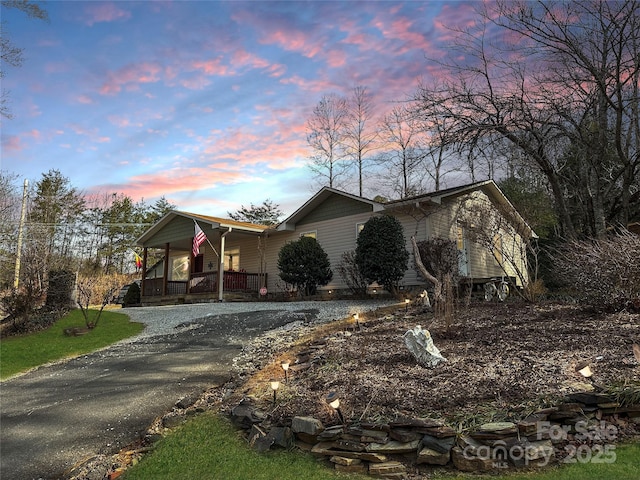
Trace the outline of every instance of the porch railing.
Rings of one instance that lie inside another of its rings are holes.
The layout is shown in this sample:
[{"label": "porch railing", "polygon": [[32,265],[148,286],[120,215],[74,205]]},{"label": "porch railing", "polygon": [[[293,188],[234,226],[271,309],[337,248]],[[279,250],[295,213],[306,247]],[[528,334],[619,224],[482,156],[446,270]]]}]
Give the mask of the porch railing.
[{"label": "porch railing", "polygon": [[[187,294],[187,285],[189,285],[189,293],[218,293],[218,272],[204,272],[191,274],[189,281],[167,281],[167,295]],[[223,275],[223,288],[225,292],[253,292],[258,293],[261,287],[266,285],[267,274],[225,271]],[[145,279],[144,296],[161,296],[163,289],[163,278],[156,278],[154,279]]]}]

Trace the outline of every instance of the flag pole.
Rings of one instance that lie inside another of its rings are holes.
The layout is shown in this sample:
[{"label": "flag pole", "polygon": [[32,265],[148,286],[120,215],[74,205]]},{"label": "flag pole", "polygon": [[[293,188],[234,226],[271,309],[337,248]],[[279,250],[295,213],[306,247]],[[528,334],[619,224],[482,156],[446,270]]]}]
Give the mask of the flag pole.
[{"label": "flag pole", "polygon": [[[220,258],[220,256],[215,248],[211,243],[207,236],[205,235],[206,240],[207,242],[218,258]],[[195,219],[191,219],[193,220],[195,225],[198,225]]]}]

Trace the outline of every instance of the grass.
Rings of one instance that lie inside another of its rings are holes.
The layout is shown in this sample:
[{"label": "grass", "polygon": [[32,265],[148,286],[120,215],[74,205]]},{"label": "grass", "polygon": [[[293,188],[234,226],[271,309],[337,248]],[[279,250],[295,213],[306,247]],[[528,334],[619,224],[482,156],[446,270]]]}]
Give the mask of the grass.
[{"label": "grass", "polygon": [[152,453],[148,454],[136,465],[126,470],[124,480],[154,479],[189,480],[274,480],[326,480],[347,479],[370,480],[371,477],[360,475],[345,475],[321,466],[319,460],[309,454],[281,450],[259,453],[249,448],[229,421],[209,412],[188,422],[157,443]]},{"label": "grass", "polygon": [[77,327],[81,328],[85,327],[85,321],[80,310],[73,310],[49,328],[42,331],[21,336],[5,338],[0,341],[0,379],[5,379],[14,375],[53,361],[76,356],[94,351],[139,333],[144,328],[143,324],[130,322],[129,317],[123,314],[104,310],[101,315],[97,326],[84,335],[76,336],[68,336],[64,334],[64,329]]},{"label": "grass", "polygon": [[[307,480],[355,479],[362,480],[372,478],[364,475],[344,475],[323,466],[320,460],[306,453],[275,450],[261,454],[251,449],[228,420],[210,412],[191,420],[158,442],[152,452],[143,457],[138,464],[126,470],[124,480],[146,480],[155,479],[188,480],[196,478],[203,480],[297,480],[303,478]],[[498,478],[502,480],[600,480],[604,479],[633,480],[640,478],[640,443],[615,447],[616,458],[614,463],[579,463],[557,467],[531,473],[504,473],[500,475],[487,476],[456,474],[439,469],[429,474],[429,478],[436,480],[485,480]]]},{"label": "grass", "polygon": [[479,475],[436,476],[433,480],[496,480],[496,477],[500,480],[602,480],[606,479],[625,480],[636,480],[640,478],[640,444],[631,444],[627,445],[615,445],[615,457],[609,454],[600,459],[610,458],[613,463],[575,463],[552,467],[539,471],[527,473],[517,473],[497,476]]}]

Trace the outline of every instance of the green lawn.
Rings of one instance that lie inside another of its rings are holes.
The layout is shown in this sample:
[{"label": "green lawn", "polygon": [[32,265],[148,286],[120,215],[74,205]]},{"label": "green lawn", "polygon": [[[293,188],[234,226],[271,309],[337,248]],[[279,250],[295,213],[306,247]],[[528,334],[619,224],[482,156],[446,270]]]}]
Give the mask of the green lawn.
[{"label": "green lawn", "polygon": [[[479,475],[435,476],[432,480],[636,480],[640,479],[640,444],[633,444],[629,445],[615,445],[615,459],[612,463],[593,463],[595,462],[566,464],[546,468],[535,472],[523,473],[514,473],[496,476]],[[614,457],[608,454],[613,461]]]},{"label": "green lawn", "polygon": [[0,340],[0,379],[5,379],[16,374],[53,361],[75,356],[94,351],[136,334],[143,330],[144,324],[130,322],[129,317],[121,313],[110,312],[106,310],[102,312],[97,327],[80,336],[68,336],[64,334],[64,329],[76,327],[85,327],[85,321],[80,310],[73,310],[48,329],[31,334],[15,337],[11,337]]},{"label": "green lawn", "polygon": [[[154,479],[189,480],[197,478],[203,480],[297,480],[366,479],[371,477],[360,475],[340,475],[309,454],[276,450],[261,454],[249,448],[244,440],[228,420],[210,412],[191,420],[158,442],[152,452],[143,457],[140,463],[128,469],[124,476],[125,480],[149,480]],[[614,463],[580,463],[555,467],[533,473],[507,473],[489,476],[455,474],[440,468],[429,474],[429,478],[435,480],[554,480],[636,480],[640,478],[640,445],[615,446],[616,458]]]},{"label": "green lawn", "polygon": [[334,471],[321,466],[319,460],[308,454],[276,450],[262,454],[248,448],[246,442],[229,422],[213,413],[206,413],[188,422],[158,442],[153,452],[144,456],[138,465],[128,468],[124,476],[125,480],[147,479],[196,480],[312,480],[347,479],[370,480],[371,477],[360,475],[341,475]]}]

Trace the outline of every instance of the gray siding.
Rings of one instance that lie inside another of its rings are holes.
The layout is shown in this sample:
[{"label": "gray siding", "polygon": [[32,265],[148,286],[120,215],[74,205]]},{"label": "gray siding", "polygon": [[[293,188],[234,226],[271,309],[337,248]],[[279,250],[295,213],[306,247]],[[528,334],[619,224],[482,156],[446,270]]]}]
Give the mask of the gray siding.
[{"label": "gray siding", "polygon": [[332,195],[297,223],[297,225],[305,225],[312,224],[324,221],[331,221],[343,217],[372,212],[372,206],[357,200],[336,195]]}]

